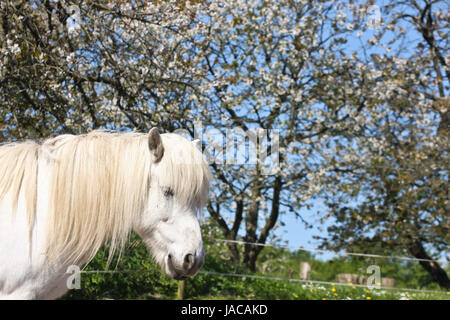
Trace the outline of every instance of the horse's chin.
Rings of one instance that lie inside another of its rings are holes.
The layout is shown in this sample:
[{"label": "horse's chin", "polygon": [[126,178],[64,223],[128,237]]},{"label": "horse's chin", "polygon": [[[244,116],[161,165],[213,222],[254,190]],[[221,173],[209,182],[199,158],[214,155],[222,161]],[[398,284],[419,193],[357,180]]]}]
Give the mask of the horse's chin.
[{"label": "horse's chin", "polygon": [[176,260],[167,248],[163,247],[164,246],[159,247],[155,245],[156,241],[149,241],[149,238],[143,241],[147,244],[154,259],[160,267],[162,272],[167,276],[172,279],[179,280],[185,280],[190,277],[198,273],[199,269],[203,266],[204,261],[204,257],[203,248],[201,250],[202,254],[196,256],[189,267],[185,267],[182,261]]},{"label": "horse's chin", "polygon": [[187,279],[191,276],[180,275],[179,275],[172,277],[171,275],[170,277],[175,280],[182,281]]}]

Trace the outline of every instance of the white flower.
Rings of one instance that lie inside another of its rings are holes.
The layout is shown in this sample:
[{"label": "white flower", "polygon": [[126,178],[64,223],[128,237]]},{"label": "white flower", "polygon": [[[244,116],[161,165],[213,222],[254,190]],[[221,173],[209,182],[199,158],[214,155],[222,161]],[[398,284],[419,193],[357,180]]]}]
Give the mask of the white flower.
[{"label": "white flower", "polygon": [[13,42],[12,40],[8,39],[7,41],[7,45],[8,51],[14,55],[18,54],[22,51],[21,50],[18,44]]}]

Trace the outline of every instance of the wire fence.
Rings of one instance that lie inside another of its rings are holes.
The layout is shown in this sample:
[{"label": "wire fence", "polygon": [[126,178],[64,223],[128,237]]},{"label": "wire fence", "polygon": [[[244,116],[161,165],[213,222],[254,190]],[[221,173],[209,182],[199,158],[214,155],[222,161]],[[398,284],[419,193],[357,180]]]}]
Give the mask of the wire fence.
[{"label": "wire fence", "polygon": [[308,284],[318,284],[336,286],[352,287],[356,287],[372,289],[379,289],[394,290],[407,291],[429,293],[436,293],[440,294],[444,293],[440,291],[417,289],[409,288],[405,288],[389,287],[377,285],[367,285],[359,284],[334,282],[313,280],[308,280],[298,279],[267,276],[254,275],[242,274],[222,273],[209,271],[199,271],[200,274],[205,274],[221,276],[234,277],[244,278],[259,279],[269,280],[282,281],[296,282]]},{"label": "wire fence", "polygon": [[366,257],[375,258],[392,259],[414,261],[424,261],[437,263],[437,261],[430,259],[423,259],[403,256],[387,255],[369,254],[349,252],[336,252],[329,250],[319,249],[315,249],[300,247],[283,246],[266,243],[258,243],[248,242],[237,240],[218,239],[218,241],[248,245],[252,245],[270,247],[276,248],[293,249],[311,252],[316,252],[321,253],[332,252],[339,255],[344,255]]},{"label": "wire fence", "polygon": [[[307,285],[326,285],[346,287],[353,287],[384,290],[391,290],[411,292],[443,294],[442,291],[419,289],[382,286],[379,284],[374,285],[364,284],[348,283],[325,281],[290,278],[249,274],[229,273],[210,271],[200,270],[198,274],[239,278],[244,279],[255,279],[279,281],[286,281],[290,282],[303,283]],[[237,240],[217,239],[217,242],[242,244],[245,245],[255,245],[276,248],[293,249],[319,253],[330,252],[337,253],[330,250],[306,248],[302,247],[297,247],[293,248],[289,246],[276,245],[268,243],[256,243]],[[420,259],[411,257],[399,256],[393,256],[373,254],[367,254],[351,252],[341,252],[337,254],[353,256],[358,256],[367,258],[394,259],[412,261],[423,261],[436,262],[435,260],[425,259]],[[82,270],[81,273],[88,274],[109,274],[132,273],[148,272],[151,270],[145,269],[137,269],[135,270]]]},{"label": "wire fence", "polygon": [[[226,273],[211,271],[199,271],[198,274],[203,274],[208,275],[241,278],[244,280],[248,278],[249,279],[256,279],[267,280],[282,281],[303,283],[311,285],[315,284],[318,285],[328,285],[333,286],[352,287],[356,287],[370,289],[378,289],[415,292],[426,293],[430,293],[443,294],[444,292],[440,291],[408,288],[390,287],[383,286],[377,285],[370,285],[347,283],[313,280],[307,280],[291,278],[287,278],[270,276],[265,276],[248,274]],[[134,270],[84,270],[80,273],[87,274],[112,274],[131,273],[148,272],[151,270],[143,269],[138,269]]]}]

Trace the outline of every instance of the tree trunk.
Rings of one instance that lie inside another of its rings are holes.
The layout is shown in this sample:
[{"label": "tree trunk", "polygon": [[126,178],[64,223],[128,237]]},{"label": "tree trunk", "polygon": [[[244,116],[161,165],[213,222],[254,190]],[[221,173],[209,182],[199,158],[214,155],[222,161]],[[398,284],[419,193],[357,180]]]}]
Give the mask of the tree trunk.
[{"label": "tree trunk", "polygon": [[[208,205],[208,210],[215,221],[218,222],[219,226],[222,230],[227,240],[236,240],[238,233],[243,217],[243,200],[237,201],[237,206],[235,214],[235,220],[230,230],[227,224],[223,218],[220,214],[220,207],[217,205],[215,209],[212,206],[210,202]],[[239,250],[236,243],[231,243],[226,243],[231,253],[231,260],[233,263],[236,272],[238,266],[240,262],[240,255]]]},{"label": "tree trunk", "polygon": [[[246,232],[245,241],[248,242],[255,243],[257,239],[257,232],[256,234],[257,227],[259,206],[259,202],[254,200],[250,207],[250,208],[247,214],[246,221]],[[244,249],[244,264],[247,268],[253,272],[257,271],[256,270],[256,259],[257,255],[256,250],[256,245],[245,244]]]},{"label": "tree trunk", "polygon": [[[231,254],[231,260],[235,268],[236,271],[240,261],[240,256],[239,251],[237,247],[236,243],[228,243],[227,245],[229,250]],[[232,240],[236,240],[234,239],[229,239]]]},{"label": "tree trunk", "polygon": [[[446,271],[441,268],[437,262],[433,261],[420,261],[421,266],[429,273],[433,281],[438,282],[439,286],[447,290],[450,290],[450,281],[446,272]],[[423,247],[421,242],[415,242],[408,248],[413,256],[419,259],[433,260],[426,252]]]},{"label": "tree trunk", "polygon": [[247,247],[245,251],[244,262],[245,266],[252,272],[256,272],[256,260],[258,255],[257,254],[256,246],[254,245],[248,245],[248,250]]},{"label": "tree trunk", "polygon": [[[252,200],[251,200],[249,209],[246,216],[245,225],[246,229],[245,242],[257,243],[257,234],[258,216],[260,203],[259,200],[261,193],[258,177],[256,177],[251,193]],[[244,264],[251,272],[256,272],[257,245],[245,244],[244,249]]]},{"label": "tree trunk", "polygon": [[[247,229],[246,241],[250,242],[254,242],[262,244],[265,244],[268,236],[270,232],[273,228],[279,216],[280,200],[280,195],[282,188],[283,183],[281,178],[277,176],[273,183],[273,189],[272,206],[270,214],[268,218],[267,218],[258,239],[256,233],[256,226],[257,219],[253,229],[255,233],[249,233]],[[264,247],[265,246],[251,245],[246,245],[245,250],[244,262],[246,267],[253,272],[256,272],[256,262],[257,258]],[[251,207],[250,212],[252,209],[256,210],[256,218],[259,207],[259,202],[258,205],[253,208]],[[254,237],[254,240],[248,240],[253,238],[249,237],[249,234]]]}]

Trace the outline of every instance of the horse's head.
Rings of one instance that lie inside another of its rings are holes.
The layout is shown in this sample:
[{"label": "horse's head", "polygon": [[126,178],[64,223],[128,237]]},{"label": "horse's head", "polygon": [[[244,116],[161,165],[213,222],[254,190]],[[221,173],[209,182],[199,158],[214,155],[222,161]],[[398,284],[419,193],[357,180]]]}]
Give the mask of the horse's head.
[{"label": "horse's head", "polygon": [[191,142],[177,134],[166,134],[160,135],[157,129],[153,127],[148,136],[149,149],[152,162],[150,173],[150,187],[147,205],[136,228],[136,230],[150,249],[154,257],[166,274],[174,279],[181,280],[195,274],[204,263],[204,252],[200,227],[197,214],[207,200],[210,177],[209,168],[200,151],[196,147],[195,142]]}]

